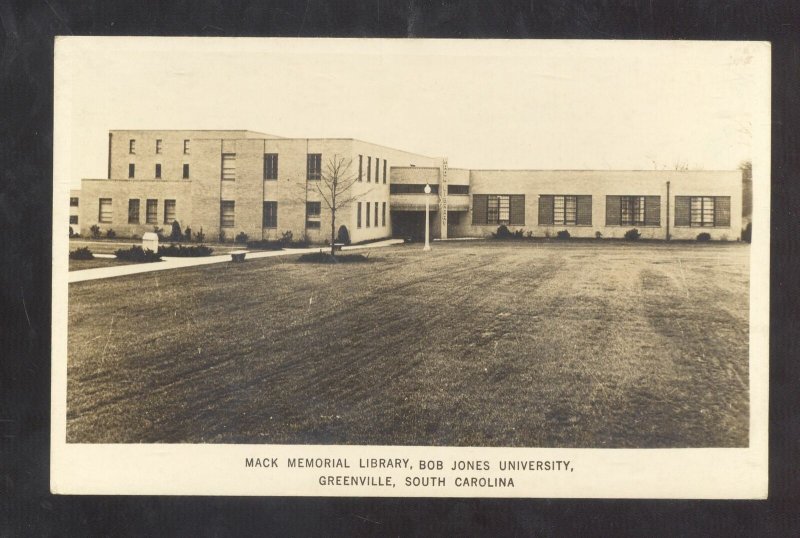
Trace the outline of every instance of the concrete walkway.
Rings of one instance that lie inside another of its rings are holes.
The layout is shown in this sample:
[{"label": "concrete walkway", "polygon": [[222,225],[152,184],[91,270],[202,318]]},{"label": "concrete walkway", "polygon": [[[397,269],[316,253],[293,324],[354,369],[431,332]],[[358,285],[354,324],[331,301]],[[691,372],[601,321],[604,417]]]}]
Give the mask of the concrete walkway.
[{"label": "concrete walkway", "polygon": [[[68,272],[68,282],[71,283],[151,272],[228,262],[232,261],[230,254],[202,257],[163,257],[161,262],[144,263],[95,268]],[[302,249],[288,249],[276,251],[247,252],[246,260],[328,251],[328,247],[313,247]],[[403,239],[391,239],[363,245],[355,245],[343,247],[343,251],[379,248],[403,243]]]}]

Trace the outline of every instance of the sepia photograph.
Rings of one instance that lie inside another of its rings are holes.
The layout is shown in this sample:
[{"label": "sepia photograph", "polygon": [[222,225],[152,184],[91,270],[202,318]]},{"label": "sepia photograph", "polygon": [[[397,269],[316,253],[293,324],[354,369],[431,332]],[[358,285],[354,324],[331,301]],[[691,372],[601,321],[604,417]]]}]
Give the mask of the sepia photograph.
[{"label": "sepia photograph", "polygon": [[[471,495],[483,495],[481,488],[517,488],[510,496],[533,495],[516,476],[494,477],[503,471],[576,472],[572,448],[611,458],[637,448],[636,455],[670,458],[683,453],[662,449],[739,449],[765,481],[768,308],[769,199],[769,44],[747,42],[479,41],[147,38],[61,38],[56,42],[54,216],[54,329],[53,432],[57,451],[149,450],[236,445],[248,467],[329,469],[314,485],[406,486],[408,495],[438,495],[416,486],[472,486]],[[386,484],[331,474],[356,467],[394,473]],[[425,469],[455,472],[438,482],[410,476]]]}]

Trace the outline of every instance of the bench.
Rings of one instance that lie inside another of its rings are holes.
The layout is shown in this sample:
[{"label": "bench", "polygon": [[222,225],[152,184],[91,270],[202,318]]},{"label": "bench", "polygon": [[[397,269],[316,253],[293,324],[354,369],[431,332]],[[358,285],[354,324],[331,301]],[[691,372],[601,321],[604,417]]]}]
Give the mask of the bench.
[{"label": "bench", "polygon": [[334,243],[333,248],[334,251],[341,251],[344,245],[344,243]]},{"label": "bench", "polygon": [[243,262],[247,253],[247,251],[233,251],[230,253],[233,262]]}]

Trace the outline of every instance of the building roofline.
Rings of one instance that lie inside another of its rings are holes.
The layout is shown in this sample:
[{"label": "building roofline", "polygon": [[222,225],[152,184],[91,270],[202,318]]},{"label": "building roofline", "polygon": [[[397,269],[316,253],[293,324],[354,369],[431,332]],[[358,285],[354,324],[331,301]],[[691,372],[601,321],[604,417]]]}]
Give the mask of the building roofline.
[{"label": "building roofline", "polygon": [[738,172],[741,170],[735,169],[713,169],[691,170],[663,170],[641,169],[517,169],[513,168],[495,169],[488,169],[472,168],[467,170],[474,172],[588,172],[614,173],[623,172],[641,172],[660,173],[665,174],[669,173],[673,174],[692,173],[715,172]]}]

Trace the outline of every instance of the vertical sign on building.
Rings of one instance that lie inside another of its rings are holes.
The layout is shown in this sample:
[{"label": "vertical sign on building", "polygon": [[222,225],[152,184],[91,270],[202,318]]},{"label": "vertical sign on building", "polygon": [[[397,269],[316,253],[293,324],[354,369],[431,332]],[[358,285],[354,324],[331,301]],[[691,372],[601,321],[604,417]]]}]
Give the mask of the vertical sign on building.
[{"label": "vertical sign on building", "polygon": [[439,197],[440,201],[439,205],[440,213],[440,239],[447,239],[447,199],[448,189],[447,185],[448,162],[447,156],[442,159],[441,172],[441,179],[439,189]]}]

